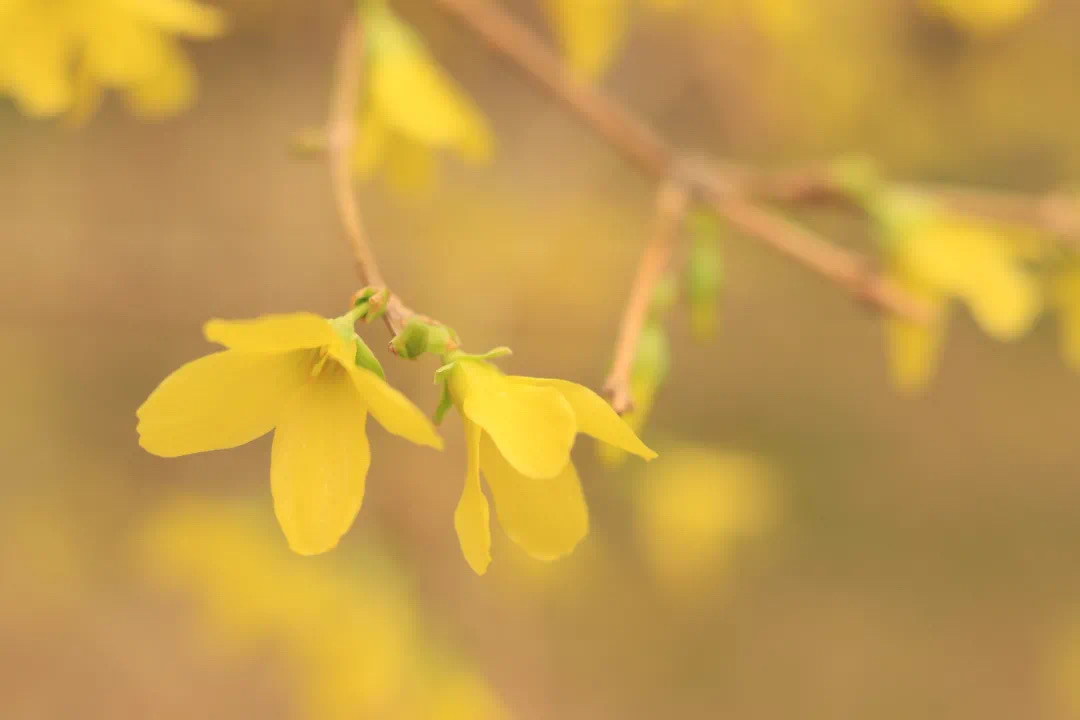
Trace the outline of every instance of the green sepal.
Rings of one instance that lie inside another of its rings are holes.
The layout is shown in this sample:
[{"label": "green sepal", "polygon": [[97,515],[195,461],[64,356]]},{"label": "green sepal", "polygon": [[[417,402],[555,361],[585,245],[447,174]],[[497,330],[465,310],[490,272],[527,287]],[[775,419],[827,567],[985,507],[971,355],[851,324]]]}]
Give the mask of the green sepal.
[{"label": "green sepal", "polygon": [[447,411],[453,407],[453,400],[449,388],[449,383],[444,381],[443,388],[439,404],[436,409],[433,417],[435,425],[440,425]]},{"label": "green sepal", "polygon": [[435,371],[435,383],[446,382],[447,376],[452,370],[458,361],[464,359],[483,361],[495,359],[512,355],[513,353],[509,347],[503,346],[499,346],[481,354],[473,354],[464,352],[459,350],[455,350],[445,354],[443,358],[444,364]]},{"label": "green sepal", "polygon": [[381,365],[368,346],[356,333],[354,327],[355,320],[351,313],[332,319],[331,324],[338,336],[355,347],[354,361],[357,366],[371,371],[384,380],[386,375]]}]

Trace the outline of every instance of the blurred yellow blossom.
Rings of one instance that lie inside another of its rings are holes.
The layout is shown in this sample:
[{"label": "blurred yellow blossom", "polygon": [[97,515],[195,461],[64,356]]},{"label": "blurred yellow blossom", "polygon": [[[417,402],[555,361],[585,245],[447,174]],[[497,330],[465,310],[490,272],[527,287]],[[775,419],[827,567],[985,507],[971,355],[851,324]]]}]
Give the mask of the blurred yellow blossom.
[{"label": "blurred yellow blossom", "polygon": [[210,320],[203,329],[207,338],[228,348],[186,364],[163,380],[137,411],[140,445],[153,454],[168,457],[239,446],[275,430],[271,459],[271,485],[276,515],[291,548],[301,554],[317,554],[333,548],[351,525],[361,505],[370,456],[365,426],[368,411],[389,431],[418,444],[441,448],[442,442],[428,419],[406,398],[380,378],[381,368],[357,363],[371,353],[353,331],[350,315],[333,321],[308,313],[294,313],[241,321]]},{"label": "blurred yellow blossom", "polygon": [[954,297],[964,302],[983,331],[996,340],[1015,341],[1030,328],[1042,308],[1042,298],[1038,283],[1023,263],[1024,244],[1013,242],[1007,229],[941,213],[931,207],[915,211],[894,227],[891,237],[886,240],[887,274],[893,282],[924,301],[930,310],[929,322],[922,324],[892,315],[886,317],[886,336],[893,379],[899,388],[911,390],[924,386],[936,368],[947,321],[949,299]]},{"label": "blurred yellow blossom", "polygon": [[630,10],[628,0],[547,0],[546,5],[559,37],[565,57],[570,66],[584,77],[592,80],[606,70],[621,44],[626,31]]},{"label": "blurred yellow blossom", "polygon": [[138,114],[150,116],[168,115],[186,107],[195,95],[195,74],[174,35],[207,38],[221,34],[225,24],[219,10],[190,0],[1,0],[0,5],[0,94],[10,94],[23,112],[33,116],[52,116],[68,112],[81,121],[95,110],[103,88],[124,89],[129,106]]},{"label": "blurred yellow blossom", "polygon": [[975,33],[992,33],[1009,28],[1035,11],[1040,5],[1040,0],[920,0],[922,6],[929,11],[939,13],[958,25]]},{"label": "blurred yellow blossom", "polygon": [[[545,4],[568,64],[585,79],[595,79],[608,68],[620,49],[627,34],[635,5],[631,0],[547,0]],[[747,21],[764,34],[771,37],[786,37],[801,29],[811,7],[806,0],[645,0],[644,6],[651,10],[664,12],[689,9],[711,22]]]},{"label": "blurred yellow blossom", "polygon": [[1055,272],[1052,279],[1052,294],[1059,316],[1059,328],[1061,351],[1067,365],[1080,373],[1080,260],[1073,257],[1065,261],[1062,267]]},{"label": "blurred yellow blossom", "polygon": [[691,593],[727,567],[738,539],[758,535],[770,530],[776,522],[777,505],[771,484],[771,471],[761,459],[745,453],[688,446],[667,451],[643,480],[636,497],[636,527],[647,562],[661,584],[678,594]]},{"label": "blurred yellow blossom", "polygon": [[150,518],[134,546],[147,572],[157,583],[193,593],[210,622],[208,640],[217,640],[228,648],[240,640],[240,649],[250,651],[254,641],[274,640],[282,646],[293,666],[298,704],[304,716],[319,720],[344,720],[357,717],[501,720],[506,715],[489,685],[467,664],[430,640],[431,632],[422,632],[416,599],[397,568],[368,541],[363,552],[350,552],[347,562],[340,555],[301,559],[281,548],[263,515],[242,501],[190,498],[175,501]]},{"label": "blurred yellow blossom", "polygon": [[402,190],[413,190],[428,184],[433,172],[432,151],[453,149],[470,162],[486,162],[491,156],[492,137],[484,117],[430,55],[420,37],[381,3],[375,3],[366,12],[364,21],[368,46],[369,79],[367,94],[358,121],[360,125],[354,156],[354,168],[361,175],[368,175],[382,165],[392,184]]},{"label": "blurred yellow blossom", "polygon": [[490,525],[489,506],[480,484],[481,471],[491,491],[499,520],[507,535],[534,558],[549,561],[570,553],[588,531],[588,513],[578,475],[569,455],[578,431],[650,460],[655,456],[602,398],[583,386],[564,380],[507,376],[482,358],[457,354],[440,372],[446,379],[449,395],[464,420],[468,463],[464,490],[455,513],[455,525],[465,558],[474,571],[483,575],[490,562]]}]

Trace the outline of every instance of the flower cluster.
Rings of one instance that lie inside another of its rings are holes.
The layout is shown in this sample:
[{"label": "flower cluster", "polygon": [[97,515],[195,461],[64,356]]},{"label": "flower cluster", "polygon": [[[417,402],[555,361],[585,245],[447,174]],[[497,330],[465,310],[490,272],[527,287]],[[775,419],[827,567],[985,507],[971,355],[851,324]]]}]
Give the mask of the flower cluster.
[{"label": "flower cluster", "polygon": [[[153,454],[169,457],[239,446],[274,430],[270,475],[275,513],[291,548],[300,554],[317,554],[335,547],[361,508],[371,455],[364,425],[369,412],[386,429],[417,444],[442,449],[442,441],[431,422],[412,403],[385,382],[381,367],[352,327],[359,314],[357,310],[333,320],[306,313],[267,316],[247,321],[212,320],[204,326],[206,338],[227,348],[188,363],[167,377],[137,410],[140,445]],[[465,488],[455,514],[455,524],[466,560],[477,573],[485,572],[490,561],[490,517],[480,481],[482,471],[494,498],[498,516],[508,535],[538,559],[551,560],[569,553],[588,532],[588,512],[570,451],[578,431],[647,459],[655,456],[606,402],[587,388],[567,381],[505,376],[483,357],[452,350],[437,375],[444,385],[448,405],[456,406],[464,419],[468,461]]]}]

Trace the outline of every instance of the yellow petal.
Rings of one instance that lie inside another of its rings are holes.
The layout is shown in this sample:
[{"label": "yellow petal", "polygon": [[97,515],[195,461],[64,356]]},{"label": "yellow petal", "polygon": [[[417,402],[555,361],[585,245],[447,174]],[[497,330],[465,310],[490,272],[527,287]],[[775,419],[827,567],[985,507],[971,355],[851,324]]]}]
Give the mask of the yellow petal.
[{"label": "yellow petal", "polygon": [[[640,432],[646,421],[651,411],[658,385],[650,378],[636,375],[631,378],[631,390],[634,403],[633,409],[622,417],[635,433]],[[597,455],[601,462],[610,468],[619,467],[625,460],[628,454],[623,449],[601,441],[596,447]]]},{"label": "yellow petal", "polygon": [[481,469],[491,490],[500,524],[510,538],[536,559],[550,561],[570,553],[588,532],[589,525],[587,508],[577,473],[573,463],[567,463],[559,474],[552,478],[537,479],[524,476],[508,464],[489,436],[485,433],[481,441]]},{"label": "yellow petal", "polygon": [[361,506],[370,459],[370,452],[365,430],[366,414],[363,401],[353,386],[346,372],[328,367],[316,379],[303,385],[285,406],[274,435],[271,460],[271,485],[276,515],[291,548],[299,554],[308,555],[324,552],[336,546],[341,536],[348,530]]},{"label": "yellow petal", "polygon": [[274,355],[223,350],[188,363],[162,381],[137,411],[140,445],[153,454],[169,457],[238,446],[257,438],[273,429],[286,402],[304,383],[310,371],[311,361],[307,353],[297,352]]},{"label": "yellow petal", "polygon": [[327,319],[313,313],[299,313],[266,315],[250,320],[229,320],[213,319],[204,324],[204,334],[207,340],[238,350],[274,353],[304,348],[314,348],[331,345],[338,336]]},{"label": "yellow petal", "polygon": [[161,50],[163,55],[161,64],[155,72],[131,84],[127,98],[132,110],[137,114],[147,117],[163,117],[177,113],[190,105],[196,94],[197,80],[195,72],[183,51],[174,41],[166,39]]},{"label": "yellow petal", "polygon": [[421,49],[409,48],[386,53],[374,63],[372,71],[372,102],[389,126],[420,144],[435,147],[456,147],[469,160],[485,160],[490,154],[490,132],[484,119],[453,81]]},{"label": "yellow petal", "polygon": [[197,37],[213,37],[221,34],[225,27],[224,15],[219,9],[189,0],[112,0],[119,3],[123,10],[169,33],[182,34]]},{"label": "yellow petal", "polygon": [[8,8],[4,18],[3,35],[0,39],[0,90],[11,94],[22,111],[32,116],[52,116],[70,107],[73,95],[73,85],[70,70],[74,39],[65,17],[57,12],[60,8],[34,6],[30,8]]},{"label": "yellow petal", "polygon": [[1042,304],[1039,288],[1032,277],[1026,272],[1017,268],[1003,268],[995,272],[984,272],[966,296],[966,300],[976,320],[985,332],[996,339],[1004,341],[1016,340],[1030,328],[1039,314]]},{"label": "yellow petal", "polygon": [[549,478],[559,474],[568,463],[577,428],[573,410],[562,394],[551,388],[533,386],[511,380],[486,363],[461,359],[453,371],[464,379],[465,392],[462,403],[462,415],[479,425],[492,439],[507,460],[517,471],[530,477]]},{"label": "yellow petal", "polygon": [[513,375],[510,379],[534,385],[550,387],[560,392],[574,410],[578,432],[587,434],[603,442],[649,460],[654,458],[658,455],[642,442],[624,419],[619,416],[606,401],[590,389],[576,383],[559,379],[528,378]]},{"label": "yellow petal", "polygon": [[345,366],[349,373],[356,389],[373,416],[387,431],[418,444],[442,450],[443,442],[432,422],[405,396],[369,370],[351,364]]},{"label": "yellow petal", "polygon": [[112,8],[87,14],[86,41],[82,61],[86,63],[92,75],[106,85],[125,87],[145,78],[155,76],[166,63],[168,50],[166,46],[169,41],[164,34],[130,15]]},{"label": "yellow petal", "polygon": [[490,547],[491,543],[489,504],[481,488],[480,477],[480,438],[483,431],[474,423],[464,420],[465,427],[467,458],[467,469],[464,488],[455,512],[454,521],[455,527],[463,553],[469,565],[479,575],[484,575],[491,561]]}]

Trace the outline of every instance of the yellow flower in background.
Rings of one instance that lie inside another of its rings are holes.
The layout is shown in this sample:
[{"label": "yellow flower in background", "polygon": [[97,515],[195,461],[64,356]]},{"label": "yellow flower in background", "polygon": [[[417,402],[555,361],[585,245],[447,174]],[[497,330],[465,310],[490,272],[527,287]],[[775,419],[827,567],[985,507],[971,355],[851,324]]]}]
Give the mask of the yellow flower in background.
[{"label": "yellow flower in background", "polygon": [[1080,259],[1073,257],[1066,261],[1053,275],[1051,293],[1059,315],[1059,330],[1061,351],[1067,365],[1080,373]]},{"label": "yellow flower in background", "polygon": [[441,449],[443,443],[430,422],[410,401],[380,378],[378,365],[358,365],[366,348],[354,333],[349,316],[332,321],[306,312],[239,321],[210,320],[203,329],[207,339],[228,348],[184,365],[161,382],[137,411],[140,445],[153,454],[169,457],[240,446],[275,429],[271,458],[271,484],[275,513],[291,548],[301,554],[317,554],[333,548],[352,523],[362,503],[370,457],[365,425],[369,412],[390,432],[419,444]]},{"label": "yellow flower in background", "polygon": [[570,67],[588,79],[594,79],[606,70],[622,44],[627,28],[630,11],[628,0],[547,0],[546,6],[558,35],[565,56]]},{"label": "yellow flower in background", "polygon": [[194,97],[196,82],[194,72],[174,36],[205,38],[221,35],[225,24],[219,10],[190,0],[0,0],[0,93],[11,95],[23,113],[38,117],[70,113],[75,120],[83,120],[95,111],[102,89],[113,88],[123,90],[131,108],[138,114],[149,116],[167,115],[185,108]]},{"label": "yellow flower in background", "polygon": [[[546,0],[545,5],[568,65],[585,79],[594,80],[609,68],[625,41],[635,7],[631,0]],[[804,26],[808,12],[814,8],[805,0],[645,0],[644,5],[649,10],[668,12],[687,9],[714,23],[725,23],[744,19],[765,35],[778,38],[788,37]]]},{"label": "yellow flower in background", "polygon": [[985,34],[992,33],[1007,29],[1025,18],[1039,8],[1041,0],[920,0],[922,7],[928,11],[941,14],[957,25],[973,32]]},{"label": "yellow flower in background", "polygon": [[433,59],[420,38],[385,6],[376,3],[366,14],[365,25],[368,42],[368,86],[366,99],[358,121],[360,125],[354,157],[354,170],[365,176],[382,166],[395,187],[404,190],[413,190],[427,185],[433,173],[433,150],[454,150],[469,162],[485,162],[490,158],[492,141],[490,131],[484,118],[467,97]]},{"label": "yellow flower in background", "polygon": [[465,558],[474,571],[483,575],[491,561],[490,509],[479,480],[482,472],[493,497],[498,518],[507,535],[533,557],[548,562],[571,552],[588,531],[588,513],[578,476],[569,454],[579,431],[649,460],[656,456],[602,398],[583,386],[568,381],[503,375],[496,367],[480,358],[461,356],[439,371],[445,374],[449,394],[464,420],[468,463],[464,490],[455,513],[455,525]]},{"label": "yellow flower in background", "polygon": [[1007,230],[965,219],[939,214],[931,210],[902,225],[889,247],[887,273],[893,281],[924,301],[931,310],[929,322],[924,326],[895,316],[885,318],[892,374],[895,382],[901,389],[915,389],[924,386],[936,368],[946,324],[949,299],[955,297],[967,305],[980,328],[996,340],[1013,342],[1029,330],[1042,308],[1041,292],[1033,275],[1023,264],[1024,245],[1012,241]]},{"label": "yellow flower in background", "polygon": [[678,594],[691,594],[729,566],[738,540],[767,532],[776,524],[777,504],[771,484],[771,471],[761,459],[744,453],[693,447],[685,447],[665,452],[663,458],[655,463],[639,487],[636,497],[636,529],[648,564],[661,584]]},{"label": "yellow flower in background", "polygon": [[374,537],[359,551],[353,548],[331,556],[300,558],[283,549],[262,513],[249,503],[215,498],[188,498],[174,502],[149,518],[133,547],[145,571],[157,584],[190,592],[202,611],[212,650],[251,653],[272,640],[290,664],[295,704],[301,716],[319,720],[345,720],[360,717],[501,720],[507,716],[492,689],[469,664],[435,642],[416,611],[419,604],[398,567],[382,554]]}]

